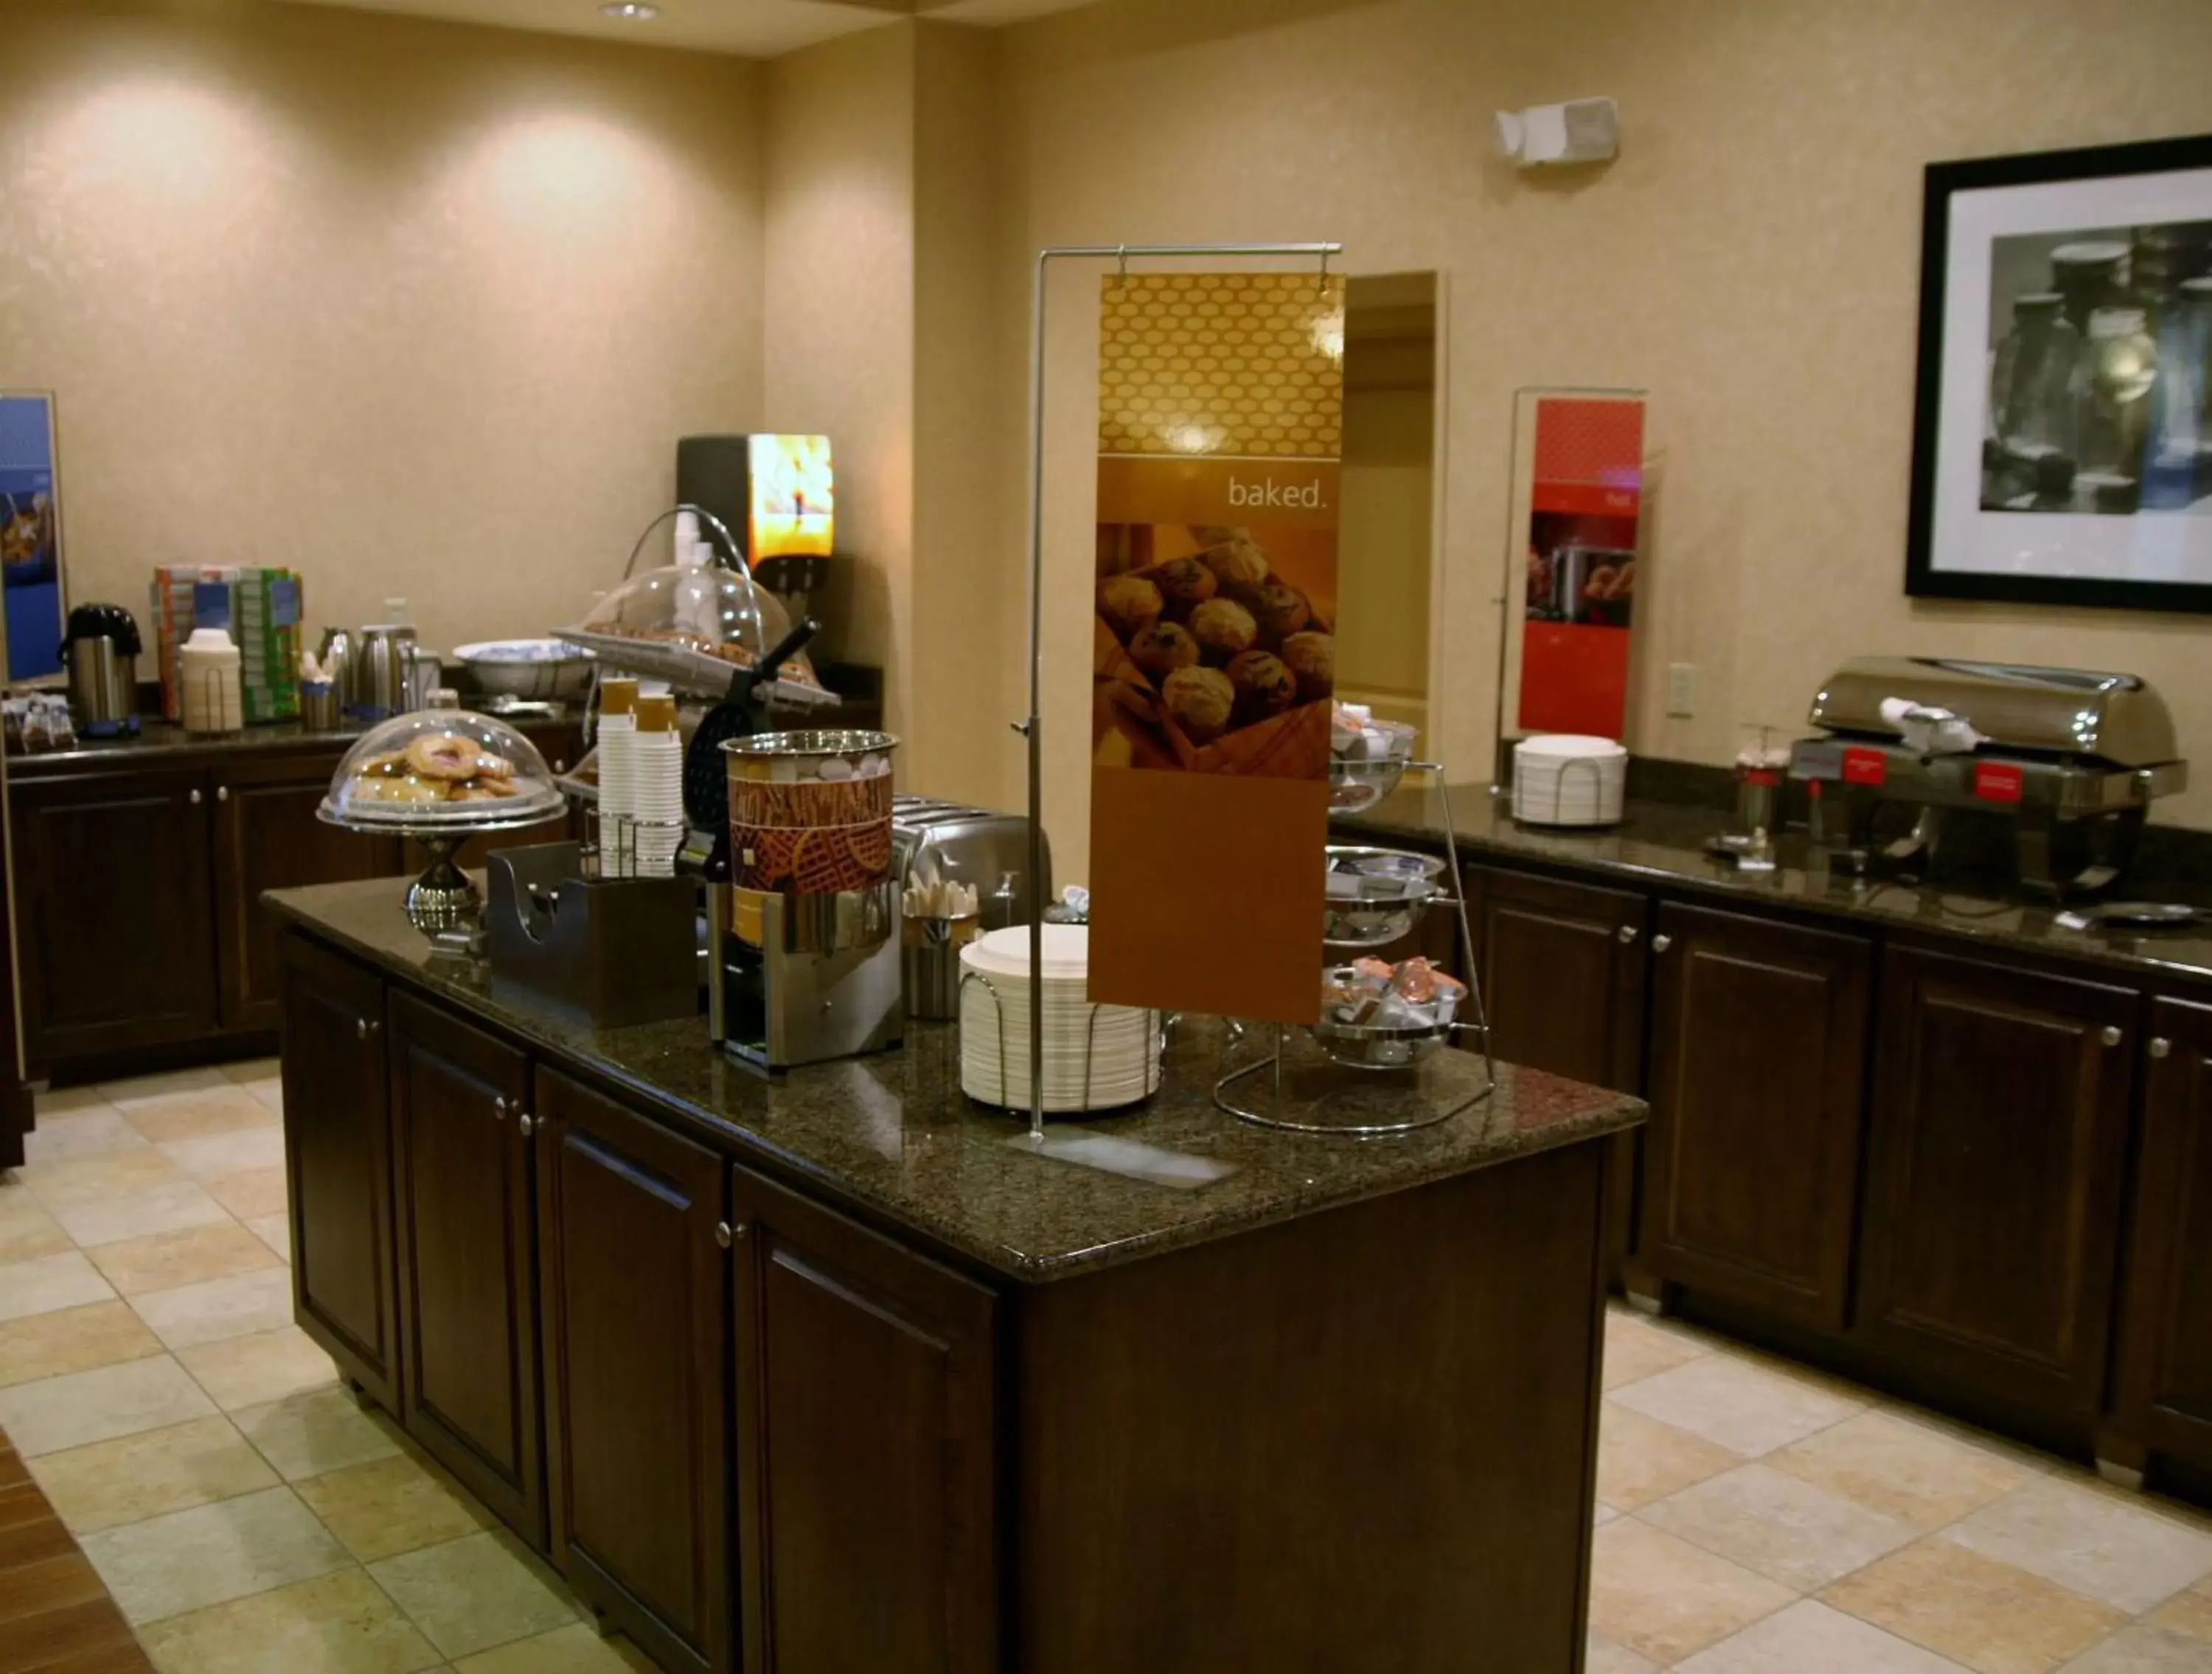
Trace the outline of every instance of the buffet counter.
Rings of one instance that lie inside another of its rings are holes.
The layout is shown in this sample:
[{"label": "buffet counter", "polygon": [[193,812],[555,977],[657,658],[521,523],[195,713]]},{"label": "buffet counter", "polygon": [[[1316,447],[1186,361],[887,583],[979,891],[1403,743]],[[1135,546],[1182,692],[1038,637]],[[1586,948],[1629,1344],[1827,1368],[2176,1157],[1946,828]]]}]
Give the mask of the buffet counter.
[{"label": "buffet counter", "polygon": [[480,964],[436,959],[401,915],[397,882],[285,891],[268,899],[285,927],[285,1098],[298,1318],[347,1373],[667,1668],[872,1667],[1094,1674],[1278,1665],[1510,1671],[1574,1666],[1583,1638],[1602,1324],[1598,1238],[1607,1141],[1642,1119],[1638,1100],[1502,1064],[1492,1098],[1432,1129],[1372,1142],[1258,1132],[1212,1108],[1217,1026],[1180,1030],[1159,1095],[1139,1111],[1083,1124],[1166,1164],[1228,1169],[1192,1190],[1036,1154],[1019,1123],[961,1096],[956,1032],[916,1025],[902,1050],[766,1078],[726,1059],[696,1020],[601,1031],[497,987]]},{"label": "buffet counter", "polygon": [[[1650,1099],[1650,1127],[1622,1141],[1607,1233],[1610,1270],[1630,1294],[1910,1398],[2097,1463],[2117,1481],[2144,1480],[2212,1502],[2212,1364],[2198,1351],[2212,1269],[2212,928],[2109,928],[2022,896],[1997,870],[1952,874],[1941,886],[1833,874],[1795,833],[1780,838],[1776,870],[1746,874],[1703,848],[1729,820],[1711,807],[1632,800],[1621,826],[1596,832],[1523,828],[1480,788],[1451,797],[1480,984],[1499,1056]],[[2124,894],[2206,904],[2201,836],[2152,828]],[[1443,849],[1442,807],[1431,794],[1404,790],[1336,830],[1346,841]]]}]

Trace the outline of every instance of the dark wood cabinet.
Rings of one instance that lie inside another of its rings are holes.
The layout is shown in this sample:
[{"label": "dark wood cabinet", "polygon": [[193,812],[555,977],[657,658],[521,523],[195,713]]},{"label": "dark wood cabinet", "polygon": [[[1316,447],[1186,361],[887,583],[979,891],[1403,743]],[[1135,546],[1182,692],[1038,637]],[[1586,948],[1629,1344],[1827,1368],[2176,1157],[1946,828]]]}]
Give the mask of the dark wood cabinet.
[{"label": "dark wood cabinet", "polygon": [[395,874],[400,863],[395,840],[363,836],[322,822],[315,812],[328,790],[337,758],[326,753],[310,756],[261,757],[246,754],[211,771],[216,954],[220,974],[220,1021],[225,1028],[241,1031],[272,1028],[276,1023],[278,986],[276,926],[260,904],[264,891]]},{"label": "dark wood cabinet", "polygon": [[1636,1093],[1641,1085],[1646,957],[1644,938],[1650,903],[1642,894],[1478,867],[1468,873],[1468,901],[1494,1054],[1509,1062],[1616,1090]]},{"label": "dark wood cabinet", "polygon": [[374,975],[295,935],[283,943],[283,1111],[295,1316],[302,1329],[331,1354],[343,1373],[391,1411],[399,1411],[400,1345],[394,1290],[394,1249],[383,985]]},{"label": "dark wood cabinet", "polygon": [[1863,1127],[1872,949],[1863,938],[1666,902],[1658,908],[1653,939],[1654,997],[1641,1257],[1658,1276],[1792,1318],[1839,1330],[1846,1320]]},{"label": "dark wood cabinet", "polygon": [[515,1048],[410,996],[392,996],[391,1117],[394,1146],[399,1307],[403,1346],[400,1415],[406,1428],[472,1492],[527,1540],[544,1547],[545,1505],[541,1439],[530,1063]]},{"label": "dark wood cabinet", "polygon": [[741,1595],[747,1669],[787,1674],[989,1674],[999,1667],[994,1520],[994,1297],[964,1279],[743,1169],[733,1170]]},{"label": "dark wood cabinet", "polygon": [[2118,1410],[2121,1421],[2147,1448],[2212,1470],[2212,1003],[2167,998],[2153,1002],[2132,1246],[2124,1316]]},{"label": "dark wood cabinet", "polygon": [[[1482,994],[1496,1057],[1623,1093],[1642,1092],[1647,956],[1644,938],[1650,904],[1644,894],[1476,867],[1464,877]],[[1635,1242],[1637,1200],[1643,1163],[1644,1137],[1639,1130],[1618,1135],[1607,1147],[1605,1242],[1608,1280],[1617,1287]]]},{"label": "dark wood cabinet", "polygon": [[[548,1374],[545,1387],[553,1556],[580,1594],[644,1647],[665,1669],[726,1671],[737,1665],[729,1567],[730,1465],[726,1427],[731,1376],[724,1162],[709,1151],[555,1072],[538,1071],[539,1256]],[[821,1399],[876,1400],[881,1391],[818,1391]],[[854,1592],[849,1609],[870,1609],[863,1592]]]},{"label": "dark wood cabinet", "polygon": [[2075,1418],[2094,1415],[2102,1396],[2126,1159],[2136,991],[1905,946],[1887,952],[1862,1267],[1860,1327],[1869,1342],[2000,1400]]},{"label": "dark wood cabinet", "polygon": [[44,1074],[60,1059],[190,1039],[216,1026],[213,922],[209,903],[210,831],[205,774],[192,770],[103,772],[15,782],[10,791],[19,962],[27,1056],[33,1075]]}]

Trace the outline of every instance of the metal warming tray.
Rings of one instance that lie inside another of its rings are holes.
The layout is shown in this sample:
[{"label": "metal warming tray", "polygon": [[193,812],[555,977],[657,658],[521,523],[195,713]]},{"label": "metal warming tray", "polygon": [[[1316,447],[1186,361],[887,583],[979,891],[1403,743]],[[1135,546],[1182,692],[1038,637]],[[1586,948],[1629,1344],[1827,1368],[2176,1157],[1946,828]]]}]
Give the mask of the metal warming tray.
[{"label": "metal warming tray", "polygon": [[[2187,764],[2178,756],[2171,716],[2157,691],[2132,674],[1939,658],[1862,658],[1845,662],[1820,685],[1808,717],[1826,734],[1793,746],[1790,776],[1808,784],[1814,839],[1843,865],[1859,870],[1875,859],[1932,864],[1936,861],[1946,809],[1972,809],[2010,819],[2021,883],[2041,893],[2102,888],[2126,867],[2150,802],[2187,788]],[[1924,749],[1881,710],[1889,698],[1962,718],[1981,739],[1972,749]],[[1874,828],[1883,808],[1899,804],[1914,812],[1910,832],[1881,843]]]},{"label": "metal warming tray", "polygon": [[982,925],[987,931],[1026,922],[1052,898],[1049,847],[1045,850],[1045,875],[1033,890],[1027,878],[1029,825],[1023,816],[994,813],[957,802],[902,794],[893,798],[893,872],[901,888],[927,877],[974,886],[981,900]]}]

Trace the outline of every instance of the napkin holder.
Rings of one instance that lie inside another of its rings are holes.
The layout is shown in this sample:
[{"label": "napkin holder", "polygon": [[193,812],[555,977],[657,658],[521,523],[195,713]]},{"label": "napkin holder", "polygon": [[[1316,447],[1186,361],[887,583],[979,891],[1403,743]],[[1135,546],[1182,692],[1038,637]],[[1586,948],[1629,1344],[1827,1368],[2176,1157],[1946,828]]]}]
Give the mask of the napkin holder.
[{"label": "napkin holder", "polygon": [[699,885],[691,878],[595,878],[584,875],[581,845],[561,843],[496,850],[487,860],[486,942],[494,994],[542,1002],[593,1027],[610,1028],[697,1015],[699,1008],[698,934]]}]

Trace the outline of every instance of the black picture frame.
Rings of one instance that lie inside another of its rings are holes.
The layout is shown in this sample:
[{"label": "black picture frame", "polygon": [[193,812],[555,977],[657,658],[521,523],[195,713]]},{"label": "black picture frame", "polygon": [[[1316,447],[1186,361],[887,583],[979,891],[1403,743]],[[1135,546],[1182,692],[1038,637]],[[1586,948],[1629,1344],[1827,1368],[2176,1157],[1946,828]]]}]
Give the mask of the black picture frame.
[{"label": "black picture frame", "polygon": [[2123,144],[1936,163],[1926,169],[1923,222],[1923,256],[1905,592],[1911,597],[2156,611],[2212,613],[2212,583],[2165,582],[1942,569],[1934,562],[1933,535],[1939,460],[1952,201],[1958,194],[1984,190],[2212,168],[2212,133]]}]

